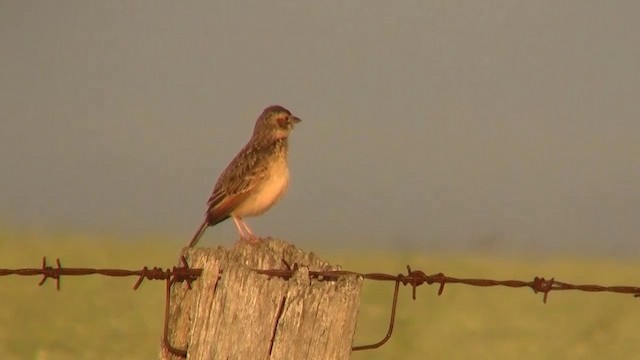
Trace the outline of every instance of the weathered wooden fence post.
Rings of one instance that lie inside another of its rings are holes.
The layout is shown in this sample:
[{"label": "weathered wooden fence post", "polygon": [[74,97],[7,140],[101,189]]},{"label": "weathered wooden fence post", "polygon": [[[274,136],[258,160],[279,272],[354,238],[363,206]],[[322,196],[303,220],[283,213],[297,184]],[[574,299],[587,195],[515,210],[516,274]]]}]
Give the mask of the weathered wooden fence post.
[{"label": "weathered wooden fence post", "polygon": [[[187,290],[186,284],[175,284],[172,290],[169,330],[169,341],[173,347],[186,350],[190,359],[349,359],[360,301],[362,278],[351,276],[329,281],[310,278],[309,271],[338,270],[312,253],[306,253],[280,240],[266,239],[256,246],[239,241],[232,249],[216,248],[185,248],[182,253],[192,268],[203,268],[203,275],[192,284],[193,290]],[[298,271],[289,279],[258,274],[251,269],[285,269],[282,258],[289,264],[298,264]],[[161,348],[161,359],[180,359]]]}]

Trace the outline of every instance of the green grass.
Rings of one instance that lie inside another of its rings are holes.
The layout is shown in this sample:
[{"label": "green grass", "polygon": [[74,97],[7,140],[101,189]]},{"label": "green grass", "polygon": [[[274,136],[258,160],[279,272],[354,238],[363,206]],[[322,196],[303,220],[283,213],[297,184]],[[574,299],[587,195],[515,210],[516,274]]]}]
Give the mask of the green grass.
[{"label": "green grass", "polygon": [[[418,289],[417,301],[411,300],[411,288],[401,288],[395,331],[389,342],[379,349],[353,353],[352,359],[445,359],[578,358],[583,359],[632,358],[640,352],[638,325],[640,321],[640,300],[626,295],[567,292],[550,293],[548,304],[542,304],[542,296],[526,289],[477,288],[448,284],[442,296],[436,296],[437,286],[424,286]],[[157,359],[162,329],[164,282],[145,282],[137,292],[131,290],[136,278],[63,278],[61,292],[56,292],[53,280],[38,288],[39,277],[0,277],[0,359]],[[640,285],[640,263],[601,259],[558,259],[541,261],[519,257],[482,255],[359,253],[324,254],[327,259],[350,270],[399,273],[409,264],[428,273],[440,272],[457,277],[482,277],[504,279],[531,279],[535,276],[555,277],[566,282],[620,285]],[[39,267],[41,256],[47,255],[52,265],[58,256],[69,267],[107,267],[136,269],[144,265],[174,266],[180,245],[174,242],[148,239],[136,242],[125,242],[105,237],[87,237],[59,234],[36,240],[17,234],[0,234],[0,268]],[[391,283],[366,282],[359,317],[355,345],[376,342],[386,334],[393,288]]]}]

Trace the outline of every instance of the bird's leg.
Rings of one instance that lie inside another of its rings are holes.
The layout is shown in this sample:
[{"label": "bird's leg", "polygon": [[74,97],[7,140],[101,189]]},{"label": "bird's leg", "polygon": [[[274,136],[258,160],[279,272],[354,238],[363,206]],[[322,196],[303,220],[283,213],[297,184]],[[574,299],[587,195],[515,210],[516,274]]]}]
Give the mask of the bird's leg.
[{"label": "bird's leg", "polygon": [[232,216],[232,218],[236,227],[237,227],[238,232],[240,235],[241,240],[245,240],[245,236],[242,225],[241,224],[243,223],[241,219],[238,217]]},{"label": "bird's leg", "polygon": [[242,218],[238,218],[239,221],[241,225],[242,225],[246,232],[249,236],[248,240],[252,243],[256,243],[260,241],[259,240],[257,236],[253,233],[247,224]]}]

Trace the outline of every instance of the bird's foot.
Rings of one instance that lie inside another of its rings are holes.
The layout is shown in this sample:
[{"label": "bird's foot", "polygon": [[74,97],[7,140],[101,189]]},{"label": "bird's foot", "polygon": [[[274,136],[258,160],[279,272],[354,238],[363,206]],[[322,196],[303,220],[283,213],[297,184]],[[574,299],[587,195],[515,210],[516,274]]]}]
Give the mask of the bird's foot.
[{"label": "bird's foot", "polygon": [[249,244],[254,245],[261,243],[262,241],[259,237],[255,236],[250,236],[246,238],[245,237],[241,237],[239,241],[241,242],[245,242]]}]

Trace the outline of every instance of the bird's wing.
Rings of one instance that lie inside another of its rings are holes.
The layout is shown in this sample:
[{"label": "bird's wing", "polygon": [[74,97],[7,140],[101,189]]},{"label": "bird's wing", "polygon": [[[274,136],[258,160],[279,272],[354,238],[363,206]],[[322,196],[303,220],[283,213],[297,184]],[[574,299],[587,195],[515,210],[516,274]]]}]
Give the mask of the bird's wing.
[{"label": "bird's wing", "polygon": [[251,190],[255,188],[267,175],[267,164],[263,151],[248,144],[231,162],[219,178],[208,201],[208,212],[209,225],[213,225],[228,218],[231,212],[251,194]]}]

